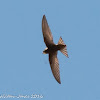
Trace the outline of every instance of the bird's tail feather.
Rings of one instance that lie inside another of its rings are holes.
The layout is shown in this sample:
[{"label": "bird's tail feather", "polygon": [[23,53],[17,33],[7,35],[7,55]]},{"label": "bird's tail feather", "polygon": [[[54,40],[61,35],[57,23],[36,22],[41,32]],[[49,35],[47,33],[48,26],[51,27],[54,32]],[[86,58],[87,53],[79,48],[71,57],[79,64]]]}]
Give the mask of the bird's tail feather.
[{"label": "bird's tail feather", "polygon": [[67,47],[61,37],[60,38],[58,42],[58,45],[62,44],[60,45],[65,45],[65,47],[59,50],[67,57],[68,57]]}]

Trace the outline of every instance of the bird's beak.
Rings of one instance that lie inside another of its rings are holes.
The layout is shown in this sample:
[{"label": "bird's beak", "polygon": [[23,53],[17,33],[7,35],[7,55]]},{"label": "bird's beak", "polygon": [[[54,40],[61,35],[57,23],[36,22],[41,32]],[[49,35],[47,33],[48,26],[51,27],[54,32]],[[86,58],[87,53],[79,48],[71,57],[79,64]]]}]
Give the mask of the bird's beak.
[{"label": "bird's beak", "polygon": [[41,53],[44,54],[44,52]]},{"label": "bird's beak", "polygon": [[43,50],[42,54],[46,54]]}]

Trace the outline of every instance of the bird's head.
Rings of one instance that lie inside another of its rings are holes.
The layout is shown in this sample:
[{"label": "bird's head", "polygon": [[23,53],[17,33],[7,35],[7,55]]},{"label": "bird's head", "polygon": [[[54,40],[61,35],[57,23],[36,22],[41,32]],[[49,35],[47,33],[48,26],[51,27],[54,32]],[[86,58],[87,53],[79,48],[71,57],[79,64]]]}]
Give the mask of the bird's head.
[{"label": "bird's head", "polygon": [[44,49],[43,54],[47,54],[47,49],[49,48],[45,48],[45,51]]}]

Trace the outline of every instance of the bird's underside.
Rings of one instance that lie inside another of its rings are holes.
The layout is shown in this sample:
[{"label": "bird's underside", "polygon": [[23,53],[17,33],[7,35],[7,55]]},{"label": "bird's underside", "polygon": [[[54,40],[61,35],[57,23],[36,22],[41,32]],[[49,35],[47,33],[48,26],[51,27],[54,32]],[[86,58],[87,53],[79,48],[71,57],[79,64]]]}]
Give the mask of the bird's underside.
[{"label": "bird's underside", "polygon": [[45,43],[47,47],[43,52],[43,53],[48,54],[49,54],[49,61],[53,75],[56,80],[60,85],[61,83],[60,78],[59,63],[57,57],[57,51],[60,50],[67,58],[68,56],[68,55],[67,51],[66,46],[63,41],[61,37],[60,38],[57,45],[54,44],[52,34],[50,30],[49,26],[46,19],[45,15],[44,14],[42,21],[42,29],[44,40]]}]

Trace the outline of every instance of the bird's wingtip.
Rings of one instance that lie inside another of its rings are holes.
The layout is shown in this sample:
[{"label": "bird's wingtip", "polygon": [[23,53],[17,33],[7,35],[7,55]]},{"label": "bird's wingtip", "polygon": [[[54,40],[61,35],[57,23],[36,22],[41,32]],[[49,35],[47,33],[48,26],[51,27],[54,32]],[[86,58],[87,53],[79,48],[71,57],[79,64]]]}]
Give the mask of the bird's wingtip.
[{"label": "bird's wingtip", "polygon": [[61,82],[58,83],[61,84]]},{"label": "bird's wingtip", "polygon": [[59,80],[56,81],[60,84],[61,84],[61,81]]},{"label": "bird's wingtip", "polygon": [[45,18],[46,17],[44,13],[43,18]]}]

